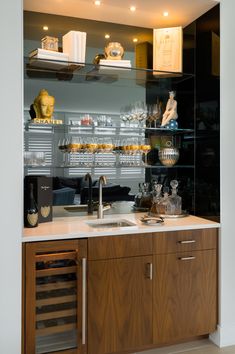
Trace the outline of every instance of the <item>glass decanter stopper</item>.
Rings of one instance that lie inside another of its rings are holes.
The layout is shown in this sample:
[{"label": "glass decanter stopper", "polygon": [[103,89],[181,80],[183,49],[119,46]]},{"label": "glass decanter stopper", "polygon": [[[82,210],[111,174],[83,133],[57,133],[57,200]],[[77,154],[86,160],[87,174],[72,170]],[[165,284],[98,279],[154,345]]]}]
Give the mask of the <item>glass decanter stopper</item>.
[{"label": "glass decanter stopper", "polygon": [[168,214],[173,215],[180,215],[182,212],[182,199],[177,193],[178,181],[176,180],[172,180],[170,183],[172,189],[171,194],[171,195],[169,198],[170,201],[169,210]]}]

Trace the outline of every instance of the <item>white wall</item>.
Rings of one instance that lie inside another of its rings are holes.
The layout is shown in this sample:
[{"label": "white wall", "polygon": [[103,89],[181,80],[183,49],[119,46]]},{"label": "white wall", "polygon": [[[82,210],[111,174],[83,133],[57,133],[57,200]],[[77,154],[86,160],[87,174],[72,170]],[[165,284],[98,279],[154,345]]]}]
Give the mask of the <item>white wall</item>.
[{"label": "white wall", "polygon": [[221,233],[219,253],[220,253],[220,316],[218,330],[211,338],[220,346],[235,345],[235,224],[234,220],[235,214],[235,206],[234,208],[235,194],[234,184],[235,176],[235,114],[234,109],[235,85],[235,40],[234,36],[235,30],[235,23],[234,19],[235,7],[235,0],[221,0],[221,95],[221,226]]},{"label": "white wall", "polygon": [[1,114],[0,121],[1,132],[0,147],[0,187],[0,239],[1,244],[0,259],[0,353],[5,354],[20,354],[21,350],[21,247],[22,221],[22,68],[21,64],[22,50],[22,5],[21,0],[9,0],[7,1],[1,1],[0,10],[0,31],[1,35],[0,76],[1,80],[0,89]]}]

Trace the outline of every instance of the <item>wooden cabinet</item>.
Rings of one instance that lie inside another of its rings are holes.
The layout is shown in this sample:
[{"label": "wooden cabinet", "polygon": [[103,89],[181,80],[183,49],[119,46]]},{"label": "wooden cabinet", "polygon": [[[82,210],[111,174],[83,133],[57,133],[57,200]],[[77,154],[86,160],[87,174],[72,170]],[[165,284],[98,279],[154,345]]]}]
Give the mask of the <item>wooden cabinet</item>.
[{"label": "wooden cabinet", "polygon": [[[217,324],[217,229],[194,230],[113,236],[89,238],[85,240],[42,242],[29,243],[24,246],[25,270],[25,327],[24,354],[46,353],[81,354],[104,354],[133,352],[186,340],[213,332]],[[86,269],[86,256],[88,260]]]},{"label": "wooden cabinet", "polygon": [[[88,274],[88,354],[122,353],[126,350],[134,350],[152,344],[152,255],[141,255],[141,248],[137,245],[142,246],[142,254],[152,252],[148,248],[149,243],[151,245],[151,235],[146,235],[144,239],[142,235],[136,235],[108,237],[88,239],[88,249],[93,251],[89,253],[91,257],[99,258],[99,260],[93,260],[89,261]],[[109,258],[111,254],[118,255],[119,258],[102,259],[102,255]],[[135,240],[135,246],[131,250],[130,244]],[[95,245],[99,248],[95,254]],[[126,247],[122,247],[127,239]]]},{"label": "wooden cabinet", "polygon": [[38,242],[26,244],[24,249],[25,259],[25,300],[24,307],[25,311],[24,346],[24,354],[58,353],[63,352],[63,354],[86,354],[86,348],[86,262],[87,244],[86,240],[76,240],[74,241],[66,241]]},{"label": "wooden cabinet", "polygon": [[159,345],[210,333],[216,329],[217,321],[217,258],[216,254],[217,234],[217,229],[201,230],[174,232],[155,235],[153,243],[155,252],[161,254],[154,255],[153,264],[153,305],[154,309],[153,314],[153,331],[154,343]]},{"label": "wooden cabinet", "polygon": [[191,230],[175,231],[163,232],[154,234],[153,241],[153,254],[165,254],[181,252],[188,252],[200,250],[213,249],[217,249],[217,229],[202,229],[200,230]]}]

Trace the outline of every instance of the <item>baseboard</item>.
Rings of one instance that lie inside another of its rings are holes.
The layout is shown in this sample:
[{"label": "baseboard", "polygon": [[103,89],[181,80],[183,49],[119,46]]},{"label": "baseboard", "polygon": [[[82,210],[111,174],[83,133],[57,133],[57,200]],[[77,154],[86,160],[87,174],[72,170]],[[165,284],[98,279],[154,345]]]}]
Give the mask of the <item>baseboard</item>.
[{"label": "baseboard", "polygon": [[209,339],[216,345],[221,348],[223,347],[235,345],[235,324],[231,324],[230,326],[217,326],[217,330],[214,333],[210,334]]}]

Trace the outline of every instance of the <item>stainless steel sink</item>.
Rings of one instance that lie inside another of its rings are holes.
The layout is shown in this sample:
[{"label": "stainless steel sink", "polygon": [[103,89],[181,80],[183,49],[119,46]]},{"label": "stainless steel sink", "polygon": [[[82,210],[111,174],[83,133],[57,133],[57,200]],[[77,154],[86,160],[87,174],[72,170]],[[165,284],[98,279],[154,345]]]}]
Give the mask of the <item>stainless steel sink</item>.
[{"label": "stainless steel sink", "polygon": [[124,219],[103,219],[101,220],[94,220],[85,222],[91,227],[96,228],[136,228],[137,228],[137,225],[134,223],[128,220]]}]

